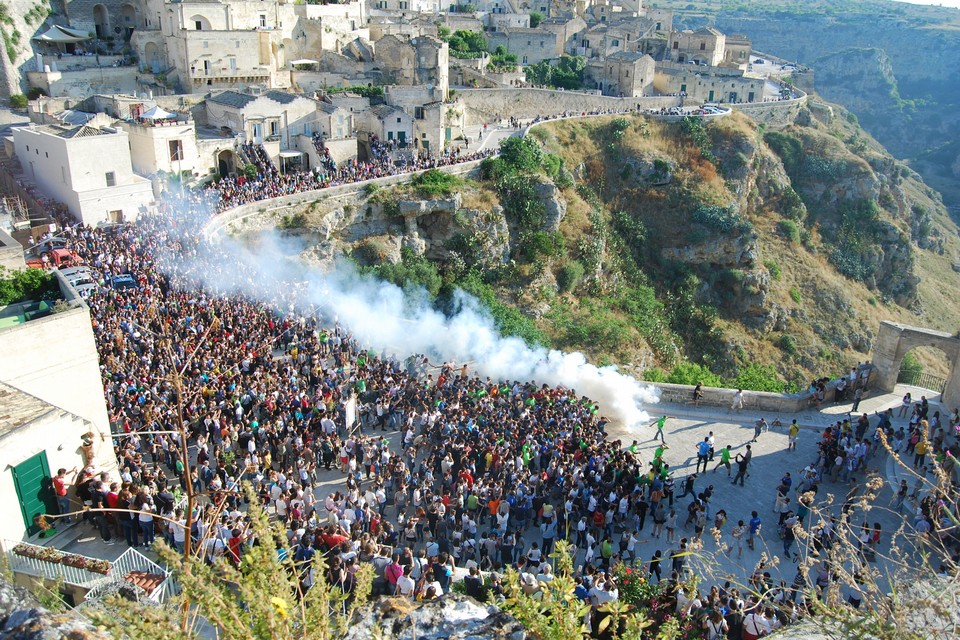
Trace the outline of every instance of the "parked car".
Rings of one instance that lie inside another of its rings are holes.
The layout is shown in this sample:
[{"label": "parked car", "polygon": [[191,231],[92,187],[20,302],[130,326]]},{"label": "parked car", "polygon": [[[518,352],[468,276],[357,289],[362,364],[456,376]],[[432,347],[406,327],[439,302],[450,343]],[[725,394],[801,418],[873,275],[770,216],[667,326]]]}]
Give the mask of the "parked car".
[{"label": "parked car", "polygon": [[110,282],[112,287],[117,290],[121,290],[133,288],[137,288],[139,286],[134,278],[129,274],[122,274],[113,277]]},{"label": "parked car", "polygon": [[81,276],[93,279],[93,271],[88,267],[83,266],[79,267],[71,267],[59,269],[60,274],[69,280],[69,279]]},{"label": "parked car", "polygon": [[38,258],[32,258],[26,261],[27,266],[33,268],[58,268],[79,266],[84,263],[83,259],[75,251],[62,248],[60,249],[53,249],[44,253]]},{"label": "parked car", "polygon": [[99,285],[95,283],[91,282],[86,282],[79,284],[75,285],[74,288],[81,297],[85,299],[89,297],[91,294],[99,289]]}]

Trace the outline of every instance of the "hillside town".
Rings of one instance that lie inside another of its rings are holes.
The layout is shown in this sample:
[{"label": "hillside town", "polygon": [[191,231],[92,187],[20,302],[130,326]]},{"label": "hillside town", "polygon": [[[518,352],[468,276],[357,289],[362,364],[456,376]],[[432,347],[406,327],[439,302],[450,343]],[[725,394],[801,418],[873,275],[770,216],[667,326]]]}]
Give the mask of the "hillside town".
[{"label": "hillside town", "polygon": [[[666,111],[690,113],[704,105],[753,105],[802,95],[779,79],[794,69],[753,55],[748,37],[722,34],[714,28],[674,31],[672,12],[629,2],[544,3],[540,8],[512,2],[445,6],[400,2],[293,3],[281,2],[152,2],[70,5],[67,16],[53,15],[30,41],[35,54],[16,68],[7,67],[28,97],[26,126],[11,129],[5,137],[5,150],[28,180],[85,223],[131,221],[155,205],[159,192],[173,181],[190,187],[256,173],[252,167],[282,174],[325,174],[332,168],[373,161],[396,165],[483,151],[490,128],[511,120],[587,112]],[[94,156],[108,161],[101,173],[82,176],[74,169]],[[557,90],[546,94],[531,92],[534,87]]]},{"label": "hillside town", "polygon": [[[464,176],[547,120],[638,113],[669,122],[724,119],[737,109],[759,120],[794,113],[807,97],[790,79],[798,66],[754,49],[748,35],[674,28],[674,12],[631,0],[489,0],[448,6],[426,0],[364,0],[338,3],[231,0],[73,0],[60,9],[14,2],[16,24],[29,24],[29,47],[2,62],[10,97],[0,149],[0,274],[21,289],[0,311],[0,544],[15,584],[52,589],[70,606],[104,602],[122,584],[150,607],[179,602],[179,577],[156,552],[156,540],[202,563],[240,568],[264,546],[290,568],[296,593],[277,588],[278,612],[321,584],[350,600],[366,567],[372,567],[373,594],[430,603],[456,591],[504,605],[514,584],[523,597],[544,598],[560,567],[553,550],[568,547],[585,633],[603,638],[605,605],[629,599],[627,584],[638,575],[651,591],[644,601],[659,629],[676,616],[694,638],[756,638],[804,621],[827,600],[854,609],[886,600],[886,583],[865,584],[864,573],[895,564],[894,551],[956,567],[958,503],[944,498],[935,479],[960,477],[960,379],[905,389],[896,376],[908,346],[925,341],[960,354],[960,338],[884,322],[875,362],[844,363],[841,376],[816,380],[802,393],[771,393],[675,384],[648,385],[577,360],[578,383],[490,376],[475,362],[365,345],[349,314],[329,301],[340,296],[382,324],[394,323],[393,290],[370,293],[362,281],[317,284],[309,274],[283,279],[280,256],[264,243],[248,251],[228,241],[227,225],[297,199],[369,195],[427,172]],[[273,542],[249,522],[250,501],[260,505],[280,534]],[[409,250],[429,213],[399,210]],[[434,328],[467,341],[498,341],[444,319]],[[635,404],[627,410],[607,401],[606,382]],[[555,352],[527,350],[538,362],[529,371],[547,371]],[[721,562],[709,576],[694,555],[704,552]],[[433,316],[400,318],[401,336]],[[891,508],[870,512],[863,502],[879,495]],[[323,577],[311,568],[323,556]]]}]

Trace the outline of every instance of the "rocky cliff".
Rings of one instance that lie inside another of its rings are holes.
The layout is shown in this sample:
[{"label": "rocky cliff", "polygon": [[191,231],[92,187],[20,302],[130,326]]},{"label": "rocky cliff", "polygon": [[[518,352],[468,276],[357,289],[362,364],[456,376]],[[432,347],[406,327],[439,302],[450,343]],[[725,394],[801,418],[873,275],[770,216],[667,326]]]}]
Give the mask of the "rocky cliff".
[{"label": "rocky cliff", "polygon": [[943,191],[947,205],[960,208],[960,189],[956,186],[960,171],[955,173],[951,166],[960,160],[960,149],[953,134],[960,121],[960,94],[956,91],[960,70],[956,62],[960,52],[960,10],[896,2],[846,3],[822,3],[814,5],[786,0],[762,4],[750,3],[740,6],[724,3],[696,8],[683,2],[673,2],[681,28],[712,24],[724,32],[747,34],[756,49],[812,67],[813,88],[827,99],[844,105],[859,117],[864,127],[896,157],[910,160],[932,186]]}]

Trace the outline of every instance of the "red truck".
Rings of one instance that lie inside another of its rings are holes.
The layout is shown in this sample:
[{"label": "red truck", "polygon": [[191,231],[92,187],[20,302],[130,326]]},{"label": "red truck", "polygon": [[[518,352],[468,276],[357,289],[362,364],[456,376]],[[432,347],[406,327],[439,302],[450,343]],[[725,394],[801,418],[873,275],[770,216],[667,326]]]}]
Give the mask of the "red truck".
[{"label": "red truck", "polygon": [[39,258],[35,257],[26,261],[26,267],[47,269],[52,267],[63,268],[77,266],[83,264],[83,259],[73,250],[62,248],[57,248],[43,253]]}]

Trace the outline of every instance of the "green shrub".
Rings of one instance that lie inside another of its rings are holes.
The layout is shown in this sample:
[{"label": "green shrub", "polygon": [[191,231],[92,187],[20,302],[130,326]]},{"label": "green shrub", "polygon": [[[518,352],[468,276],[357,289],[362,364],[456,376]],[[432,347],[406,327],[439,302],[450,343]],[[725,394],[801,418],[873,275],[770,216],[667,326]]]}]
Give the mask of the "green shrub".
[{"label": "green shrub", "polygon": [[568,261],[561,265],[556,271],[555,276],[558,288],[561,293],[565,293],[574,290],[585,272],[584,266],[578,261]]},{"label": "green shrub", "polygon": [[31,87],[26,94],[28,100],[37,100],[39,97],[48,95],[46,91],[39,87]]},{"label": "green shrub", "polygon": [[771,131],[764,134],[764,140],[767,144],[780,158],[787,172],[792,175],[797,171],[803,161],[804,153],[802,142],[796,137],[787,133],[776,131]]},{"label": "green shrub", "polygon": [[904,356],[901,362],[900,371],[909,375],[914,379],[920,376],[924,372],[924,367],[914,353],[908,351]]},{"label": "green shrub", "polygon": [[27,108],[29,100],[26,95],[20,94],[15,94],[10,96],[10,104],[11,108],[18,109],[23,109]]},{"label": "green shrub", "polygon": [[458,177],[436,169],[430,169],[415,176],[410,183],[416,191],[419,197],[426,198],[432,198],[445,197],[449,196],[459,188],[463,186],[463,179]]},{"label": "green shrub", "polygon": [[674,367],[665,381],[674,384],[695,385],[699,383],[709,387],[722,387],[723,383],[722,378],[703,365],[684,361]]},{"label": "green shrub", "polygon": [[475,270],[470,270],[460,279],[456,282],[457,286],[476,297],[489,310],[495,325],[502,335],[518,337],[531,346],[544,346],[548,344],[546,336],[536,325],[532,319],[524,315],[517,309],[501,302],[490,285],[483,281],[482,276]]},{"label": "green shrub", "polygon": [[795,338],[789,334],[784,334],[777,340],[776,345],[788,355],[795,355],[797,352],[797,347]]},{"label": "green shrub", "polygon": [[768,260],[764,261],[764,265],[767,269],[770,275],[773,280],[779,280],[782,274],[780,266],[774,260]]},{"label": "green shrub", "polygon": [[252,180],[256,180],[258,173],[256,165],[250,163],[243,166],[243,173],[246,178]]},{"label": "green shrub", "polygon": [[800,243],[800,229],[794,220],[781,220],[777,225],[777,229],[780,235],[792,243]]},{"label": "green shrub", "polygon": [[785,389],[785,383],[779,376],[773,366],[750,363],[740,368],[736,377],[729,381],[729,387],[740,388],[748,390],[782,393]]},{"label": "green shrub", "polygon": [[800,290],[796,286],[790,287],[789,294],[790,298],[796,303],[798,304],[802,301],[802,296]]},{"label": "green shrub", "polygon": [[643,371],[642,376],[642,380],[650,382],[658,383],[666,382],[667,374],[665,371],[659,368],[651,368]]},{"label": "green shrub", "polygon": [[542,148],[538,142],[531,138],[523,137],[510,137],[500,141],[500,157],[507,166],[515,171],[525,173],[536,173],[543,167],[544,155]]},{"label": "green shrub", "polygon": [[723,207],[715,205],[708,205],[700,204],[693,210],[692,221],[714,229],[722,233],[734,233],[742,235],[751,233],[753,229],[752,223],[745,219],[739,214],[734,211],[733,207]]},{"label": "green shrub", "polygon": [[562,235],[558,233],[554,233],[539,231],[525,235],[521,241],[521,252],[524,258],[531,262],[541,256],[549,258],[555,258],[561,256],[565,251],[565,241]]},{"label": "green shrub", "polygon": [[8,305],[26,300],[51,299],[60,294],[53,275],[41,269],[28,268],[16,270],[10,270],[0,266],[0,305]]}]

